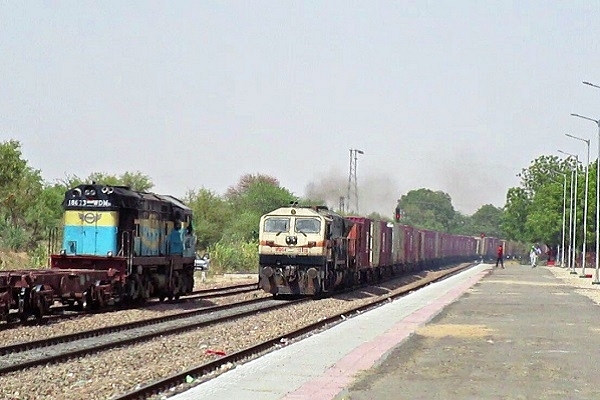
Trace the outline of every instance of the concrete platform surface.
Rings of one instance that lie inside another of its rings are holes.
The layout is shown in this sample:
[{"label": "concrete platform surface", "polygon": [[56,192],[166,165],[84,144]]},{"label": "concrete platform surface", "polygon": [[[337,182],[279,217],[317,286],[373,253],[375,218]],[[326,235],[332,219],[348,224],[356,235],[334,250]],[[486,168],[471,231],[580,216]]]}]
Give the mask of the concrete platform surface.
[{"label": "concrete platform surface", "polygon": [[[456,302],[449,306],[427,325],[420,328],[406,341],[395,349],[377,366],[363,373],[342,392],[336,396],[336,400],[398,399],[600,399],[600,308],[588,298],[578,293],[579,289],[563,283],[546,268],[531,268],[524,266],[515,266],[502,270],[495,270]],[[600,290],[600,287],[590,285],[589,290]]]},{"label": "concrete platform surface", "polygon": [[354,375],[358,372],[369,368],[387,352],[411,334],[419,326],[426,322],[489,272],[489,265],[481,264],[461,274],[431,285],[379,308],[352,318],[326,331],[290,345],[240,366],[218,377],[171,398],[178,400],[201,399],[256,399],[265,400],[288,399],[331,399],[352,382]]},{"label": "concrete platform surface", "polygon": [[600,363],[600,309],[588,298],[577,293],[578,289],[563,283],[547,269],[508,264],[506,269],[494,269],[490,264],[481,264],[464,273],[431,285],[385,306],[353,318],[329,330],[288,346],[237,368],[172,398],[177,400],[194,399],[241,399],[280,400],[318,399],[327,400],[466,399],[600,399],[600,377],[597,370]]}]

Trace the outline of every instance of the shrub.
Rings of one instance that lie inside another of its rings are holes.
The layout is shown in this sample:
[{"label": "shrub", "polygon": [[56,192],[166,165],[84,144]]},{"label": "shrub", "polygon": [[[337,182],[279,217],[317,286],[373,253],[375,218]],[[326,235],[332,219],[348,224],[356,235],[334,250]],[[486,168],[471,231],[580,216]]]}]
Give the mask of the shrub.
[{"label": "shrub", "polygon": [[256,242],[240,241],[225,241],[221,240],[211,247],[209,250],[211,261],[211,271],[213,274],[234,273],[256,273],[258,266],[258,245]]}]

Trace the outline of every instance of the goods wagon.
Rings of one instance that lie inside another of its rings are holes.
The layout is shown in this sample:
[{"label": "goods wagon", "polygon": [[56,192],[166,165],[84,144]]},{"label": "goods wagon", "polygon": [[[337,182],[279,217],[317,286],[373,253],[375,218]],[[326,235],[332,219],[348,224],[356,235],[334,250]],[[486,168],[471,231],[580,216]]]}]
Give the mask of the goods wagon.
[{"label": "goods wagon", "polygon": [[[275,294],[317,295],[378,280],[385,276],[436,267],[446,264],[494,258],[500,240],[496,238],[464,236],[417,228],[406,225],[356,216],[343,216],[329,210],[324,206],[301,207],[295,205],[275,210],[262,216],[259,231],[259,282],[264,291]],[[309,220],[313,222],[309,231],[303,227]]]}]

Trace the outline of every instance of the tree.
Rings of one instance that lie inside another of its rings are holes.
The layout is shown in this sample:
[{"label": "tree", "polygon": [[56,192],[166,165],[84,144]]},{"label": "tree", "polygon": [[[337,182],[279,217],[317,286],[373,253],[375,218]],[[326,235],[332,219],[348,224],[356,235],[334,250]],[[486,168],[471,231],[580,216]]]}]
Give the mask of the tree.
[{"label": "tree", "polygon": [[260,175],[243,175],[237,185],[228,189],[226,197],[232,208],[234,215],[230,226],[225,230],[225,235],[229,237],[233,237],[245,240],[256,238],[257,233],[261,216],[277,208],[288,205],[297,198],[288,190],[279,186],[278,180],[272,177]]},{"label": "tree", "polygon": [[91,173],[88,177],[83,179],[75,175],[69,175],[64,179],[60,181],[67,190],[82,184],[95,182],[101,184],[112,186],[126,186],[135,191],[147,192],[152,189],[154,185],[150,177],[138,171],[134,172],[125,172],[119,176],[98,172]]},{"label": "tree", "polygon": [[42,181],[40,171],[34,169],[29,166],[27,160],[22,159],[21,146],[18,141],[11,140],[0,144],[0,208],[1,218],[8,219],[13,226],[20,225],[23,221],[22,217],[26,209],[39,191],[42,189]]},{"label": "tree", "polygon": [[[583,197],[584,189],[582,167],[571,158],[562,160],[555,156],[547,156],[543,155],[532,161],[529,167],[525,169],[518,175],[521,179],[521,187],[509,189],[501,225],[508,238],[528,242],[543,242],[551,246],[560,243],[560,234],[562,227],[563,193],[565,178],[567,183],[567,193],[570,193],[571,171],[579,175],[578,202],[584,201]],[[583,214],[576,216],[580,221]]]},{"label": "tree", "polygon": [[463,214],[457,211],[454,216],[450,224],[451,226],[450,233],[462,235],[477,235],[480,233],[475,231],[472,226],[471,217]]},{"label": "tree", "polygon": [[204,188],[194,191],[190,191],[184,196],[183,201],[193,210],[194,218],[194,227],[197,238],[197,247],[202,250],[206,249],[218,242],[222,238],[224,230],[233,218],[233,211],[229,203],[213,192]]},{"label": "tree", "polygon": [[452,222],[454,219],[455,211],[451,201],[451,197],[446,193],[439,191],[435,192],[431,190],[422,188],[417,190],[410,191],[401,197],[398,203],[398,207],[402,210],[403,217],[402,221],[404,223],[427,229],[449,232],[452,226]]},{"label": "tree", "polygon": [[486,204],[479,208],[471,217],[471,228],[474,234],[484,233],[488,236],[497,237],[503,237],[501,226],[501,221],[503,212],[502,209],[496,207],[490,204]]},{"label": "tree", "polygon": [[557,177],[562,177],[563,170],[564,171],[570,170],[572,163],[568,160],[562,160],[556,156],[549,156],[543,155],[532,161],[532,162],[528,168],[523,169],[517,176],[521,179],[521,186],[531,198],[535,193],[536,191],[548,184],[556,181]]},{"label": "tree", "polygon": [[526,237],[525,226],[531,202],[526,190],[523,188],[518,187],[508,189],[506,205],[504,206],[505,212],[502,217],[501,227],[509,239],[516,240],[526,241]]}]

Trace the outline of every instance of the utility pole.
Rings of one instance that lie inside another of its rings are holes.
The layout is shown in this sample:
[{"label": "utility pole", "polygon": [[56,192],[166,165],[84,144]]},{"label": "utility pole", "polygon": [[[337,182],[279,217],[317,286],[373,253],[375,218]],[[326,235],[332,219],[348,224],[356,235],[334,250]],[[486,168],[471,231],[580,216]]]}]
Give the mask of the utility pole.
[{"label": "utility pole", "polygon": [[364,154],[363,150],[354,149],[350,149],[350,162],[348,182],[346,199],[347,201],[347,212],[350,212],[351,208],[351,201],[354,196],[355,204],[354,202],[356,208],[354,212],[359,213],[358,199],[357,180],[357,160],[358,154]]}]

